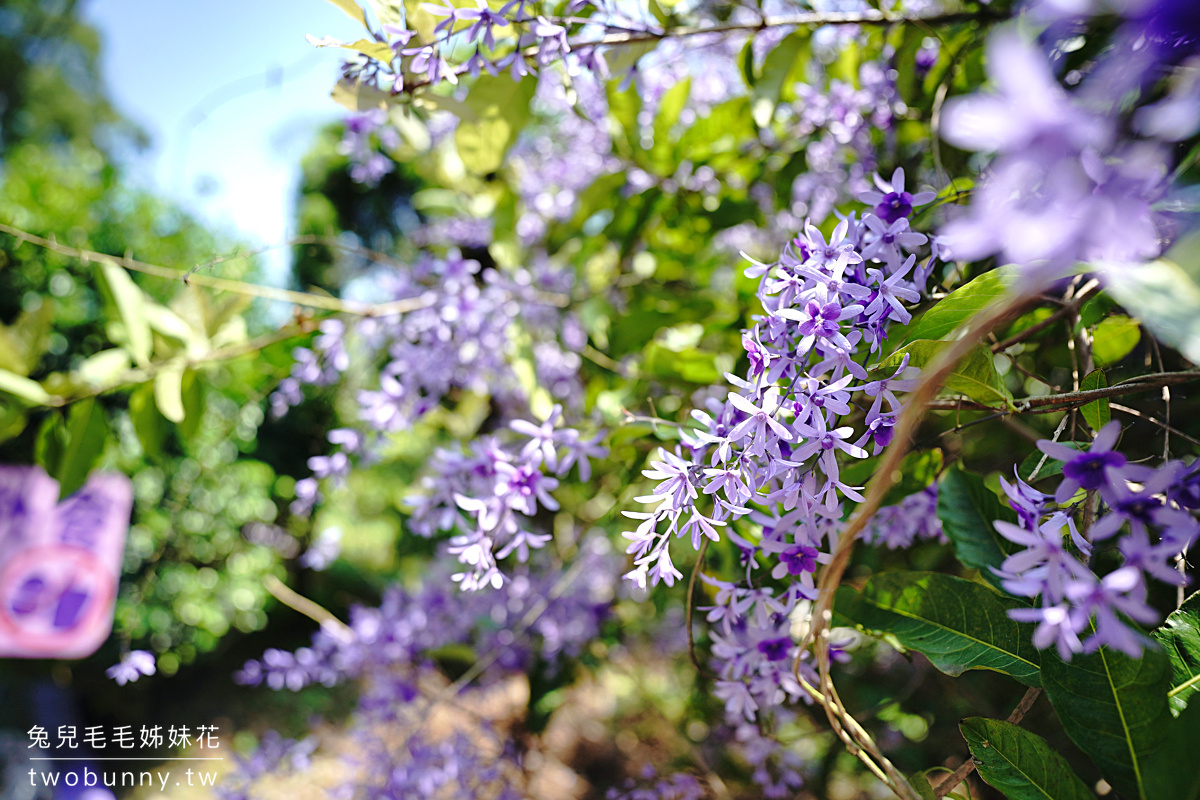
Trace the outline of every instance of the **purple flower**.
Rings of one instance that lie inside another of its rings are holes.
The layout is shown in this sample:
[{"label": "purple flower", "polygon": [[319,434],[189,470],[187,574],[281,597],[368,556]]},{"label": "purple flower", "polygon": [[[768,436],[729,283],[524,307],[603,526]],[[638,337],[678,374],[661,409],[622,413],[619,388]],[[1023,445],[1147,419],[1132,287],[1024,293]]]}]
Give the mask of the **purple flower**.
[{"label": "purple flower", "polygon": [[935,199],[937,193],[930,191],[920,192],[915,195],[905,191],[905,174],[903,168],[896,168],[890,183],[883,181],[877,173],[872,177],[879,191],[867,191],[859,194],[858,199],[874,206],[873,211],[876,216],[889,225],[907,217],[912,213],[914,207],[927,204]]},{"label": "purple flower", "polygon": [[1038,145],[1048,144],[1078,149],[1106,147],[1112,137],[1108,125],[1076,104],[1054,78],[1047,60],[1034,44],[1027,41],[1014,29],[1002,29],[993,34],[987,43],[987,63],[989,75],[995,89],[994,93],[980,93],[948,100],[943,111],[942,135],[950,143],[967,150],[994,152],[1020,152]]},{"label": "purple flower", "polygon": [[794,642],[788,637],[779,637],[781,638],[766,639],[759,642],[756,646],[757,651],[764,655],[768,661],[779,661],[787,658],[791,650],[794,646]]},{"label": "purple flower", "polygon": [[134,650],[123,655],[119,663],[106,670],[106,675],[121,685],[138,680],[142,675],[149,676],[154,675],[156,671],[156,660],[152,653],[142,650]]},{"label": "purple flower", "polygon": [[1097,434],[1089,450],[1082,452],[1058,443],[1042,440],[1037,443],[1038,448],[1046,454],[1063,462],[1062,472],[1064,477],[1055,494],[1055,501],[1061,505],[1065,503],[1081,488],[1087,491],[1101,490],[1106,500],[1114,495],[1116,486],[1123,482],[1128,476],[1125,456],[1112,450],[1120,434],[1120,423],[1113,421],[1104,426]]},{"label": "purple flower", "polygon": [[779,556],[781,564],[786,567],[787,574],[794,576],[815,572],[818,552],[815,548],[804,546],[797,546],[781,552]]}]

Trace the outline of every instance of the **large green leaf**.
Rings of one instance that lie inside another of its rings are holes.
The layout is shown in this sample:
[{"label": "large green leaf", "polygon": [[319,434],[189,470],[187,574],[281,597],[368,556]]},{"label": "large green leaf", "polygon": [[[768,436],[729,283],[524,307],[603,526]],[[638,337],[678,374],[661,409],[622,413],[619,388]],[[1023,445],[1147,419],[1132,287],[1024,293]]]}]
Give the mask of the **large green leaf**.
[{"label": "large green leaf", "polygon": [[972,716],[960,722],[960,729],[975,760],[976,769],[984,780],[1004,793],[1009,800],[1094,800],[1094,795],[1071,769],[1063,757],[1052,750],[1043,738],[1009,722]]},{"label": "large green leaf", "polygon": [[949,294],[932,307],[910,327],[906,337],[907,341],[922,339],[942,339],[984,309],[998,302],[1007,295],[1017,273],[1016,268],[1005,266],[988,272],[972,280]]},{"label": "large green leaf", "polygon": [[1067,734],[1093,761],[1116,791],[1130,798],[1153,800],[1146,790],[1147,760],[1167,742],[1172,717],[1168,709],[1167,694],[1171,687],[1171,668],[1167,656],[1159,650],[1147,649],[1139,660],[1104,647],[1091,654],[1076,654],[1070,662],[1064,662],[1052,648],[1043,653],[1042,676],[1044,688]]},{"label": "large green leaf", "polygon": [[994,521],[999,520],[1015,523],[1017,518],[1012,509],[1001,501],[985,484],[983,478],[958,466],[946,471],[939,486],[937,512],[945,534],[953,544],[957,558],[965,566],[979,570],[983,578],[999,588],[1000,580],[993,571],[993,567],[999,568],[1005,558],[1019,548],[996,532]]},{"label": "large green leaf", "polygon": [[465,103],[474,113],[475,119],[461,118],[455,133],[455,144],[462,163],[470,171],[477,174],[485,174],[499,169],[508,150],[531,115],[529,106],[536,87],[536,81],[513,81],[507,74],[496,77],[484,74],[479,77],[469,90]]},{"label": "large green leaf", "polygon": [[761,70],[752,87],[752,96],[755,101],[762,100],[769,101],[769,111],[773,113],[776,105],[781,98],[790,100],[794,95],[790,88],[802,75],[811,52],[811,29],[802,28],[792,32],[770,51],[764,59]]},{"label": "large green leaf", "polygon": [[[977,345],[960,359],[951,373],[944,380],[944,388],[948,391],[964,395],[987,405],[1013,408],[1013,397],[995,367],[994,356],[988,348],[982,345]],[[908,366],[923,368],[932,362],[948,342],[928,339],[920,339],[909,343],[892,354],[878,365],[877,369],[894,369],[900,365],[905,355],[909,357]]]},{"label": "large green leaf", "polygon": [[1188,705],[1190,696],[1200,687],[1200,592],[1191,596],[1182,606],[1170,615],[1162,626],[1153,633],[1154,638],[1160,643],[1170,660],[1172,669],[1172,686],[1168,693],[1171,709],[1177,715]]},{"label": "large green leaf", "polygon": [[949,675],[956,676],[969,669],[989,669],[1007,674],[1030,686],[1039,687],[1039,654],[1030,641],[1032,625],[1015,621],[1006,616],[1009,610],[1026,606],[1023,602],[1003,596],[984,585],[944,574],[924,572],[897,572],[877,575],[868,580],[859,593],[847,586],[839,589],[835,599],[835,615],[841,618],[840,624],[850,624],[867,631],[891,634],[902,646],[924,653],[936,667]]},{"label": "large green leaf", "polygon": [[1146,800],[1198,800],[1200,796],[1200,770],[1196,767],[1200,759],[1200,702],[1189,706],[1176,718],[1171,721],[1167,740],[1163,747],[1147,759],[1146,780]]},{"label": "large green leaf", "polygon": [[59,482],[62,497],[68,496],[84,485],[89,473],[102,456],[108,429],[107,419],[103,408],[92,397],[73,404],[68,412],[66,445],[55,477]]}]

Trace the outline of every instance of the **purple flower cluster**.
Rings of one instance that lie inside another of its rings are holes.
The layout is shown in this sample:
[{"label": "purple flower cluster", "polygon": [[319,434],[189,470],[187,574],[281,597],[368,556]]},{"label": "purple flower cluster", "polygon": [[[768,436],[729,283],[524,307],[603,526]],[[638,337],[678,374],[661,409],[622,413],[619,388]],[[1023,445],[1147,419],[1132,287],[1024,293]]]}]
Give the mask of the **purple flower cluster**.
[{"label": "purple flower cluster", "polygon": [[134,650],[123,655],[119,663],[106,670],[106,676],[116,681],[118,685],[124,685],[129,682],[134,682],[144,675],[149,676],[154,675],[156,671],[156,660],[152,653],[142,650]]},{"label": "purple flower cluster", "polygon": [[378,278],[391,299],[425,300],[425,306],[400,316],[362,319],[352,331],[337,317],[323,321],[311,348],[296,348],[291,373],[270,397],[272,413],[279,416],[304,399],[303,386],[329,386],[339,381],[355,358],[379,364],[379,388],[359,391],[359,422],[368,435],[346,427],[329,432],[333,453],[308,459],[313,475],[298,481],[291,513],[306,516],[320,499],[322,482],[338,486],[344,481],[355,459],[370,459],[388,434],[409,429],[451,394],[470,392],[489,397],[508,418],[528,412],[529,392],[513,365],[519,354],[516,339],[519,330],[533,348],[536,374],[551,395],[577,409],[582,397],[577,352],[586,340],[578,321],[560,309],[557,297],[569,295],[573,277],[543,258],[528,269],[483,271],[478,263],[452,251],[443,259],[424,254],[410,270],[385,273]]},{"label": "purple flower cluster", "polygon": [[[1044,453],[1063,462],[1062,478],[1052,498],[1019,481],[1001,483],[1018,517],[1018,524],[996,521],[997,532],[1023,548],[1006,559],[998,572],[1007,591],[1019,596],[1042,598],[1040,607],[1010,611],[1012,618],[1038,624],[1032,640],[1039,649],[1054,645],[1063,659],[1107,645],[1137,658],[1150,640],[1125,620],[1146,624],[1158,622],[1159,614],[1146,603],[1148,578],[1182,586],[1188,578],[1176,570],[1175,560],[1200,536],[1200,524],[1191,512],[1200,506],[1196,501],[1197,471],[1173,460],[1156,469],[1130,463],[1114,449],[1121,427],[1114,421],[1100,430],[1088,451],[1046,441],[1038,443]],[[1115,538],[1122,565],[1101,578],[1086,565],[1098,543]],[[1096,519],[1089,529],[1080,531],[1074,513],[1089,514],[1088,503]]]},{"label": "purple flower cluster", "polygon": [[514,778],[521,774],[518,754],[507,749],[497,752],[496,734],[486,728],[472,732],[458,731],[437,739],[427,735],[412,735],[399,749],[384,733],[361,731],[357,739],[361,751],[352,762],[362,771],[351,784],[343,787],[344,794],[377,800],[405,800],[409,798],[450,797],[486,797],[498,800],[521,800],[525,795],[514,787]]},{"label": "purple flower cluster", "polygon": [[931,540],[945,543],[947,539],[944,534],[941,521],[937,515],[938,486],[935,482],[923,490],[908,496],[898,504],[880,508],[867,524],[861,535],[862,541],[869,544],[884,545],[889,549],[904,549],[919,541]]},{"label": "purple flower cluster", "polygon": [[287,770],[304,771],[310,766],[310,756],[317,745],[316,739],[311,736],[299,741],[284,738],[275,730],[268,730],[261,738],[255,750],[248,756],[235,753],[234,758],[236,766],[228,780],[221,781],[214,790],[222,800],[248,800],[251,796],[250,790],[253,783],[261,778]]},{"label": "purple flower cluster", "polygon": [[[725,704],[727,720],[766,797],[791,797],[801,782],[801,759],[777,743],[770,731],[789,723],[795,703],[811,701],[794,674],[795,663],[809,680],[816,680],[808,653],[801,654],[792,633],[793,620],[817,597],[814,578],[818,565],[828,561],[842,527],[842,497],[861,502],[859,490],[840,479],[841,458],[865,458],[888,445],[901,403],[896,393],[911,389],[906,362],[884,376],[870,376],[863,364],[881,349],[891,323],[911,320],[906,306],[920,300],[931,259],[917,269],[915,252],[928,238],[909,229],[909,215],[932,196],[906,191],[902,169],[889,182],[876,177],[877,190],[861,197],[873,210],[844,217],[827,235],[810,222],[774,265],[752,262],[745,274],[759,280],[758,295],[765,313],[741,337],[749,365],[744,377],[726,375],[737,391],[704,400],[675,450],[660,449],[643,474],[655,484],[650,494],[637,498],[648,510],[623,512],[639,524],[624,534],[635,568],[624,577],[641,587],[683,578],[670,555],[671,540],[687,537],[693,548],[725,536],[737,546],[744,575],[735,581],[700,575],[712,591],[712,603],[703,609],[712,628],[712,662],[719,678],[713,693]],[[920,503],[936,502],[936,496],[922,493]]]},{"label": "purple flower cluster", "polygon": [[677,773],[667,777],[659,777],[651,766],[647,765],[638,779],[628,778],[621,787],[610,787],[605,794],[605,800],[702,800],[708,795],[702,784],[692,775],[685,773]]},{"label": "purple flower cluster", "polygon": [[475,438],[467,452],[439,449],[430,463],[431,468],[421,482],[422,492],[408,499],[413,508],[410,526],[414,532],[429,537],[440,531],[458,531],[450,540],[448,550],[465,568],[451,577],[465,590],[476,590],[488,585],[500,589],[505,579],[496,562],[514,553],[520,562],[527,562],[530,550],[541,549],[552,537],[536,531],[531,523],[539,508],[555,511],[560,507],[550,493],[558,486],[558,479],[575,466],[582,481],[591,477],[590,458],[602,457],[607,451],[598,445],[603,433],[586,440],[576,429],[561,427],[561,407],[556,405],[547,419],[539,425],[518,419],[509,426],[516,435],[507,446],[496,436]]},{"label": "purple flower cluster", "polygon": [[[797,86],[797,98],[794,103],[781,107],[779,112],[787,129],[807,140],[804,151],[807,169],[793,181],[790,213],[799,219],[807,216],[819,222],[827,217],[835,206],[870,190],[870,173],[876,166],[877,147],[872,137],[880,131],[889,131],[896,116],[904,112],[894,84],[894,72],[881,62],[866,62],[859,69],[859,87],[836,79],[829,80],[827,85],[802,84]],[[894,221],[880,216],[886,224]]]},{"label": "purple flower cluster", "polygon": [[[368,690],[361,701],[364,708],[382,707],[397,701],[408,702],[417,696],[419,679],[431,668],[428,654],[449,645],[468,645],[481,655],[492,654],[500,671],[526,671],[538,662],[553,673],[564,658],[573,658],[597,635],[612,601],[617,564],[603,539],[590,540],[577,556],[577,566],[567,579],[556,570],[522,568],[495,592],[457,592],[443,570],[435,570],[413,593],[398,585],[388,589],[379,608],[353,607],[348,626],[326,625],[314,636],[311,646],[291,652],[269,648],[260,660],[249,660],[236,677],[239,683],[296,691],[311,684],[332,686],[350,679],[367,678]],[[537,613],[542,599],[556,592],[555,600]]]},{"label": "purple flower cluster", "polygon": [[394,169],[393,161],[374,147],[371,137],[374,133],[382,147],[392,149],[399,146],[399,136],[395,129],[388,124],[386,111],[380,109],[373,109],[346,117],[343,137],[338,147],[338,152],[348,157],[351,163],[350,176],[353,181],[372,187],[377,186],[384,176]]},{"label": "purple flower cluster", "polygon": [[[995,90],[952,99],[945,106],[942,134],[949,142],[964,149],[997,154],[965,214],[950,221],[942,230],[942,242],[954,259],[974,260],[995,254],[1024,267],[1023,275],[1031,286],[1059,278],[1076,262],[1140,263],[1157,256],[1163,250],[1163,221],[1152,206],[1165,195],[1169,151],[1152,141],[1131,141],[1119,137],[1120,119],[1085,89],[1070,94],[1057,80],[1045,55],[1012,28],[995,31],[988,42],[988,71]],[[1093,80],[1109,81],[1098,74]]]},{"label": "purple flower cluster", "polygon": [[551,124],[533,126],[524,131],[510,152],[509,160],[516,179],[516,191],[521,200],[521,212],[516,223],[516,233],[523,243],[531,244],[543,238],[549,225],[569,219],[575,212],[578,196],[601,176],[619,171],[620,163],[612,153],[611,138],[605,121],[608,111],[602,83],[581,76],[571,82],[575,103],[585,111],[586,116],[576,113],[568,99],[562,76],[555,72],[545,72],[539,80],[535,106]]},{"label": "purple flower cluster", "polygon": [[[482,691],[507,676],[539,670],[552,676],[598,635],[609,614],[620,564],[603,537],[585,540],[570,570],[521,568],[496,592],[466,593],[455,590],[445,571],[436,568],[414,592],[397,585],[388,589],[379,608],[353,607],[348,626],[327,623],[313,638],[311,645],[292,652],[270,648],[260,660],[250,660],[234,678],[241,683],[295,691],[312,684],[331,686],[350,680],[361,681],[358,713],[349,730],[357,745],[346,758],[356,773],[351,789],[376,797],[393,799],[434,796],[441,788],[455,785],[468,797],[480,796],[484,786],[493,788],[483,795],[518,798],[507,779],[519,756],[493,732],[473,719],[471,731],[436,737],[418,728],[431,709],[418,698],[445,685],[433,659],[434,653],[452,646],[467,647],[488,665],[468,692]],[[270,733],[252,758],[241,761],[229,800],[241,800],[252,781],[279,768],[284,761],[298,752],[306,759],[316,742],[289,743]],[[411,731],[398,748],[396,732]]]},{"label": "purple flower cluster", "polygon": [[[885,202],[895,221],[888,224],[871,211],[858,220],[853,213],[837,224],[828,239],[811,223],[773,266],[753,262],[746,275],[760,279],[759,297],[766,312],[742,338],[750,366],[745,378],[727,376],[738,390],[692,414],[698,426],[684,432],[684,450],[660,452],[643,475],[658,483],[651,494],[637,499],[653,509],[625,514],[640,521],[636,529],[625,533],[636,568],[626,576],[639,585],[675,582],[682,575],[671,560],[669,544],[673,537],[688,537],[697,549],[703,538],[718,540],[731,521],[746,517],[762,526],[761,541],[754,545],[729,531],[749,554],[749,569],[757,568],[759,555],[771,560],[778,578],[787,573],[811,591],[813,566],[803,570],[797,552],[828,552],[835,541],[842,497],[862,501],[857,489],[841,481],[838,457],[863,458],[889,444],[900,403],[895,393],[909,388],[904,366],[889,376],[871,381],[861,361],[880,349],[890,323],[911,320],[905,305],[920,300],[929,263],[916,270],[916,255],[908,253],[926,243],[926,236],[909,230],[906,214],[929,197],[903,192],[903,172],[898,170],[891,183],[879,184],[901,200]],[[859,431],[844,423],[855,391],[873,398]],[[884,204],[886,195],[872,193],[865,197],[877,207]]]}]

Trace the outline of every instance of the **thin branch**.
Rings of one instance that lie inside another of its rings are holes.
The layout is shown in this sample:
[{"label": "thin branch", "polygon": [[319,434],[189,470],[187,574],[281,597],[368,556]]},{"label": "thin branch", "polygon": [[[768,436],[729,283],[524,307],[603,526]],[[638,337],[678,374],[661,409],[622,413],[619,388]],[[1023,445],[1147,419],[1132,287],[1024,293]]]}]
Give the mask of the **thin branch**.
[{"label": "thin branch", "polygon": [[1062,306],[1046,318],[1037,322],[1008,338],[991,346],[992,352],[1000,352],[1037,334],[1056,323],[1064,317],[1073,314],[1089,299],[1099,292],[1101,287],[1099,281],[1093,279],[1083,286],[1075,297],[1067,304]]},{"label": "thin branch", "polygon": [[95,262],[112,264],[128,270],[170,280],[177,280],[189,285],[203,286],[216,290],[289,303],[295,305],[366,317],[385,317],[406,313],[428,307],[434,303],[434,294],[427,293],[417,297],[376,304],[353,302],[334,297],[278,288],[199,274],[188,276],[188,271],[137,261],[128,254],[120,258],[104,253],[63,245],[50,238],[44,238],[0,222],[0,232],[14,237],[20,242],[27,242],[67,257],[77,259],[85,263]]},{"label": "thin branch", "polygon": [[325,629],[332,631],[341,638],[352,635],[351,629],[334,615],[319,604],[297,593],[273,575],[268,575],[264,580],[264,586],[270,594],[285,605],[317,622]]},{"label": "thin branch", "polygon": [[[922,375],[919,384],[909,396],[896,428],[893,442],[887,449],[868,487],[864,502],[859,505],[840,538],[830,561],[822,572],[810,629],[801,646],[814,643],[822,693],[825,698],[826,713],[835,729],[846,723],[862,730],[853,719],[847,715],[831,679],[827,639],[832,616],[832,597],[849,563],[855,540],[882,503],[884,497],[893,484],[901,462],[910,449],[912,439],[925,414],[927,405],[961,358],[965,356],[980,338],[997,325],[1008,319],[1028,302],[1026,297],[1017,295],[988,308],[966,326],[965,335],[942,350]],[[907,780],[879,751],[868,736],[859,741],[890,777],[889,786],[898,796],[910,800],[919,797]]]},{"label": "thin branch", "polygon": [[[1004,15],[987,11],[965,12],[961,11],[926,15],[913,15],[870,9],[859,12],[811,12],[769,17],[764,16],[753,22],[724,24],[708,26],[681,26],[668,29],[623,30],[604,34],[594,39],[569,41],[570,49],[576,51],[605,47],[626,46],[707,35],[720,35],[738,33],[760,33],[769,29],[782,27],[863,25],[884,26],[899,24],[930,25],[979,20],[999,21],[1008,18]],[[400,93],[411,96],[415,90],[431,86],[432,82],[427,77],[409,81],[407,75]],[[537,59],[541,47],[535,44],[521,50],[524,57]],[[452,68],[454,76],[465,76],[468,71],[467,63]],[[438,47],[447,43],[453,33],[444,38],[433,42],[431,46]],[[600,20],[588,19],[587,24],[609,28]],[[572,24],[572,20],[549,18],[551,22]]]},{"label": "thin branch", "polygon": [[1171,426],[1167,423],[1133,408],[1111,402],[1110,408],[1121,412],[1130,414],[1158,426],[1169,434],[1173,434],[1187,441],[1196,446],[1200,447],[1200,440],[1196,439],[1180,430]]},{"label": "thin branch", "polygon": [[304,319],[287,326],[280,330],[242,343],[213,350],[201,356],[190,358],[173,357],[141,368],[130,369],[108,384],[93,387],[68,395],[51,395],[45,405],[52,407],[62,407],[74,402],[98,396],[130,386],[142,384],[152,380],[167,367],[190,369],[212,363],[227,361],[256,352],[270,346],[316,330],[320,320]]},{"label": "thin branch", "polygon": [[1029,398],[1018,401],[1016,411],[993,406],[968,399],[948,399],[931,401],[927,406],[928,410],[948,411],[960,409],[964,410],[985,411],[1009,414],[1032,413],[1050,413],[1080,407],[1096,400],[1139,393],[1168,386],[1200,380],[1200,370],[1158,373],[1130,378],[1108,387],[1068,392]]},{"label": "thin branch", "polygon": [[705,555],[710,540],[704,536],[688,582],[685,610],[685,622],[687,635],[688,655],[694,667],[700,675],[714,681],[720,680],[719,677],[704,669],[696,656],[692,618],[694,590],[697,578],[702,568]]}]

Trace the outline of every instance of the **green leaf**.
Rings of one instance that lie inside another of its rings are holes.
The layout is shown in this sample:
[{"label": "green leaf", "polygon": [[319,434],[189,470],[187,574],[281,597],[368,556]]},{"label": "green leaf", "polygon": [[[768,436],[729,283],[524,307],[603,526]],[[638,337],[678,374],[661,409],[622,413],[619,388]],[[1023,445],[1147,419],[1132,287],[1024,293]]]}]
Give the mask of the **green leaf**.
[{"label": "green leaf", "polygon": [[653,137],[656,147],[669,147],[673,138],[671,134],[687,101],[690,92],[691,80],[687,78],[675,84],[663,94],[660,100],[658,112],[653,124]]},{"label": "green leaf", "polygon": [[847,586],[839,589],[835,598],[835,615],[841,617],[839,624],[850,624],[866,630],[893,635],[904,647],[924,653],[938,669],[953,677],[969,669],[988,669],[1007,674],[1030,686],[1039,687],[1039,654],[1030,641],[1032,624],[1015,622],[1006,615],[1010,609],[1027,607],[1025,603],[1002,595],[984,585],[944,574],[923,572],[882,573],[870,578],[859,593]]},{"label": "green leaf", "polygon": [[89,386],[97,388],[109,387],[117,381],[119,377],[128,371],[130,367],[130,360],[128,352],[123,348],[114,348],[103,350],[89,357],[80,363],[73,373],[72,377]]},{"label": "green leaf", "polygon": [[357,52],[384,63],[391,63],[396,54],[388,44],[370,39],[361,39],[349,43],[340,41],[329,36],[318,38],[310,34],[306,38],[307,42],[314,47],[334,47],[346,49]]},{"label": "green leaf", "polygon": [[1173,261],[1165,258],[1131,268],[1115,267],[1107,272],[1107,290],[1125,309],[1135,315],[1147,329],[1163,342],[1176,348],[1191,361],[1200,363],[1200,287],[1195,276]]},{"label": "green leaf", "polygon": [[984,309],[998,302],[1005,297],[1017,274],[1016,267],[1002,266],[976,278],[947,295],[931,308],[909,329],[906,339],[912,341],[919,339],[942,339]]},{"label": "green leaf", "polygon": [[479,77],[469,90],[465,103],[476,115],[475,120],[461,119],[455,132],[455,143],[460,158],[468,171],[478,174],[486,174],[496,170],[500,167],[509,148],[530,117],[530,102],[536,89],[536,81],[513,81],[507,74],[496,77],[484,74]]},{"label": "green leaf", "polygon": [[54,411],[47,415],[43,420],[36,435],[34,443],[34,457],[35,463],[41,466],[52,477],[57,476],[66,447],[67,434],[63,416],[60,412]]},{"label": "green leaf", "polygon": [[1168,709],[1167,694],[1171,687],[1171,665],[1166,655],[1155,649],[1146,649],[1139,660],[1102,646],[1096,653],[1075,655],[1070,662],[1063,662],[1052,647],[1043,653],[1042,674],[1044,688],[1068,736],[1091,758],[1107,781],[1122,795],[1151,800],[1146,790],[1147,759],[1165,745],[1172,718]]},{"label": "green leaf", "polygon": [[935,771],[937,768],[933,770],[927,770],[915,773],[909,778],[909,783],[917,792],[923,800],[937,800],[932,783],[927,776],[931,771]]},{"label": "green leaf", "polygon": [[1200,758],[1200,703],[1189,705],[1177,718],[1171,721],[1168,731],[1168,737],[1163,747],[1147,759],[1146,778],[1146,800],[1198,800],[1200,796],[1200,769],[1195,768]]},{"label": "green leaf", "polygon": [[801,78],[803,70],[808,63],[811,45],[811,28],[801,28],[788,35],[766,55],[760,74],[754,83],[752,96],[755,101],[766,100],[770,102],[771,112],[779,101],[791,94],[791,86]]},{"label": "green leaf", "polygon": [[368,0],[370,7],[372,8],[380,22],[385,25],[397,25],[402,23],[404,19],[404,4],[395,0]]},{"label": "green leaf", "polygon": [[1094,360],[1097,366],[1109,366],[1118,362],[1130,353],[1140,341],[1140,327],[1137,321],[1121,314],[1104,318],[1096,327],[1092,335],[1093,340],[1092,347]]},{"label": "green leaf", "polygon": [[1163,648],[1171,662],[1172,672],[1172,685],[1168,693],[1170,705],[1173,713],[1177,715],[1189,704],[1189,698],[1200,686],[1200,592],[1189,597],[1182,606],[1170,614],[1162,626],[1153,632],[1153,636]]},{"label": "green leaf", "polygon": [[44,297],[39,307],[34,311],[24,311],[11,326],[0,325],[0,368],[22,376],[27,376],[35,370],[48,344],[54,315],[54,303]]},{"label": "green leaf", "polygon": [[154,378],[154,394],[156,403],[159,410],[165,418],[177,424],[183,421],[185,417],[185,412],[182,395],[182,383],[185,366],[182,360],[165,365]]},{"label": "green leaf", "polygon": [[[1081,408],[1081,413],[1093,431],[1098,431],[1112,419],[1108,398],[1101,398],[1087,404]],[[1088,391],[1107,387],[1107,382],[1102,370],[1097,369],[1088,374],[1080,383],[1080,391]]]},{"label": "green leaf", "polygon": [[[1045,478],[1061,474],[1064,462],[1053,458],[1039,451],[1034,451],[1025,458],[1018,469],[1018,473],[1022,480],[1030,481],[1034,470],[1038,469],[1035,480],[1041,480]],[[1064,446],[1074,449],[1086,449],[1073,442],[1061,442]]]},{"label": "green leaf", "polygon": [[53,397],[37,382],[4,369],[0,369],[0,391],[6,392],[30,403],[37,405],[53,405]]},{"label": "green leaf", "polygon": [[73,493],[85,483],[88,475],[102,455],[108,428],[107,419],[103,409],[92,397],[72,404],[67,417],[66,442],[56,474],[51,475],[59,481],[61,495],[65,497]]},{"label": "green leaf", "polygon": [[[1013,397],[995,367],[994,356],[988,348],[982,345],[976,345],[958,362],[954,369],[946,378],[943,385],[945,390],[964,395],[987,405],[1013,408]],[[905,355],[909,356],[908,365],[923,368],[930,364],[949,343],[944,341],[922,339],[909,342],[877,365],[876,369],[894,369],[900,365]]]},{"label": "green leaf", "polygon": [[1019,549],[1015,544],[1002,537],[996,530],[993,523],[997,520],[1016,523],[1016,513],[986,486],[982,477],[957,466],[946,471],[939,486],[937,513],[946,535],[954,546],[956,557],[965,566],[979,570],[981,577],[999,588],[1000,580],[991,568],[1000,566],[1007,556]]},{"label": "green leaf", "polygon": [[1003,792],[1009,800],[1094,800],[1095,796],[1071,769],[1064,758],[1053,750],[1043,738],[1016,725],[1000,720],[973,717],[961,721],[960,729],[975,760],[977,771],[986,782]]},{"label": "green leaf", "polygon": [[192,439],[199,431],[200,423],[202,419],[203,401],[203,386],[194,370],[186,370],[181,381],[181,394],[184,412],[184,419],[178,426],[179,435],[185,439]]},{"label": "green leaf", "polygon": [[137,364],[141,367],[149,366],[150,361],[152,341],[150,326],[144,312],[144,294],[124,269],[111,262],[104,261],[100,265],[105,282],[124,324],[127,340],[127,348]]},{"label": "green leaf", "polygon": [[147,456],[156,457],[162,454],[162,447],[167,431],[167,421],[158,410],[154,400],[154,390],[152,385],[148,383],[140,386],[129,395],[129,413],[136,434]]},{"label": "green leaf", "polygon": [[17,403],[0,403],[0,444],[20,434],[25,428],[28,422],[26,412],[22,405]]},{"label": "green leaf", "polygon": [[[368,84],[342,79],[336,83],[331,95],[333,100],[349,110],[360,112],[378,108],[387,108],[391,102],[391,98],[388,93]],[[430,95],[421,95],[422,99]]]}]

